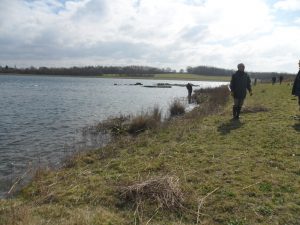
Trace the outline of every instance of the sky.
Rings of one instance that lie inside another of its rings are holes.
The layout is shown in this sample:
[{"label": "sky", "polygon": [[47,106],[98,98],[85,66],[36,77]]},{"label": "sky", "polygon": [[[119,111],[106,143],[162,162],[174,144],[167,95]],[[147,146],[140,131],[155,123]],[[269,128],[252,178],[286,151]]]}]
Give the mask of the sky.
[{"label": "sky", "polygon": [[247,71],[267,71],[296,73],[298,69],[298,61],[300,57],[300,0],[0,0],[0,67],[5,65],[21,67],[39,66],[58,67],[83,66],[111,66],[142,65],[163,68],[170,67],[177,70],[192,66],[204,65],[230,69],[236,69],[236,65],[241,62],[245,63]]}]

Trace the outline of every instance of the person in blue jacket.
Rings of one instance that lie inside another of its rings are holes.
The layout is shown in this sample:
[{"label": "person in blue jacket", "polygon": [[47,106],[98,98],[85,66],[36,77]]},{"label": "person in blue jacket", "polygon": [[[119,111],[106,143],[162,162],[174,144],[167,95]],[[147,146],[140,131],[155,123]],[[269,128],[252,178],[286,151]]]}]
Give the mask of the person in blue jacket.
[{"label": "person in blue jacket", "polygon": [[232,95],[234,99],[233,112],[233,118],[235,119],[239,119],[240,112],[244,102],[247,93],[247,89],[249,92],[251,96],[252,94],[251,82],[250,78],[247,73],[244,72],[245,68],[245,64],[241,63],[237,65],[238,71],[232,75],[231,81],[230,84],[231,95]]},{"label": "person in blue jacket", "polygon": [[300,59],[299,62],[299,70],[297,75],[295,79],[293,84],[292,95],[298,96],[298,101],[299,109],[300,111]]}]

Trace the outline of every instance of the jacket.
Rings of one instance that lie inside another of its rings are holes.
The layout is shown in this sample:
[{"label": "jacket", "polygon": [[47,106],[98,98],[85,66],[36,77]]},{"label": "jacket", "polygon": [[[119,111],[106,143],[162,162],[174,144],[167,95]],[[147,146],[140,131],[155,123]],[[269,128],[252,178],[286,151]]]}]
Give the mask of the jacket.
[{"label": "jacket", "polygon": [[237,72],[233,74],[231,79],[230,86],[231,92],[233,92],[233,97],[239,99],[244,99],[246,96],[247,89],[250,93],[252,91],[251,86],[251,82],[250,78],[247,73],[241,71],[237,71]]},{"label": "jacket", "polygon": [[300,96],[300,69],[294,81],[292,92],[292,95],[299,96]]}]

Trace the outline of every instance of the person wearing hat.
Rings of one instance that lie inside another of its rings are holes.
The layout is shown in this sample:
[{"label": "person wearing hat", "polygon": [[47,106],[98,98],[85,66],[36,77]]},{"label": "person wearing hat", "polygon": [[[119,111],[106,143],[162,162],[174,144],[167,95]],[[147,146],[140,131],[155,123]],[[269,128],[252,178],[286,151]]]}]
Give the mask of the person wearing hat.
[{"label": "person wearing hat", "polygon": [[237,65],[238,71],[232,75],[231,81],[230,84],[231,95],[232,95],[234,99],[233,112],[233,118],[235,119],[239,119],[240,112],[242,107],[248,90],[251,97],[252,93],[251,82],[250,78],[247,73],[244,72],[245,68],[245,64],[241,63]]},{"label": "person wearing hat", "polygon": [[300,111],[300,59],[299,62],[299,70],[297,75],[295,79],[293,84],[292,95],[298,96],[298,101],[299,109]]}]

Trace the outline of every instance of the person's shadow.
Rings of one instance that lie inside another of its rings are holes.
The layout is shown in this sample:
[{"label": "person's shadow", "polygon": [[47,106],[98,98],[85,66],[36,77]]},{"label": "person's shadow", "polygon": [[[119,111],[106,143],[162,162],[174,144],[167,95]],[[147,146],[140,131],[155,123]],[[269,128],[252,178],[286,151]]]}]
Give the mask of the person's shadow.
[{"label": "person's shadow", "polygon": [[217,130],[223,135],[227,135],[228,134],[233,130],[234,130],[239,128],[244,124],[242,123],[237,119],[232,119],[227,122],[220,125]]}]

